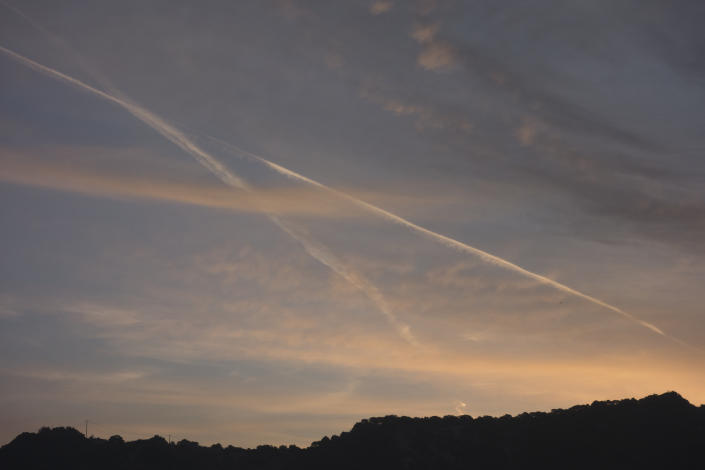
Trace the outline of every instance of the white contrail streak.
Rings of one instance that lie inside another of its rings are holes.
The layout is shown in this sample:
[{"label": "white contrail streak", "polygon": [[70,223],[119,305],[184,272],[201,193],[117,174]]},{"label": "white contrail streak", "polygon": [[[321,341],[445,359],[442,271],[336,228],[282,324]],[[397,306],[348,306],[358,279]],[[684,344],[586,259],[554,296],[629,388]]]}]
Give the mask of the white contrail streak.
[{"label": "white contrail streak", "polygon": [[700,350],[665,332],[653,324],[640,319],[634,315],[606,302],[565,285],[547,277],[531,271],[497,256],[444,235],[438,233],[416,224],[404,218],[348,194],[325,185],[291,170],[215,137],[203,135],[210,139],[258,161],[275,171],[289,178],[300,181],[321,189],[349,201],[366,210],[451,248],[479,257],[484,262],[515,272],[561,291],[577,297],[612,311],[656,333],[690,349]]},{"label": "white contrail streak", "polygon": [[[425,228],[388,211],[332,188],[252,153],[243,150],[234,145],[211,136],[205,136],[256,160],[284,176],[312,185],[351,202],[364,209],[449,247],[478,257],[485,262],[520,274],[561,291],[583,299],[614,312],[656,333],[689,348],[698,349],[669,334],[652,324],[640,319],[634,315],[606,302],[567,286],[549,278],[521,267],[497,256],[454,239]],[[65,74],[31,60],[0,45],[0,51],[17,61],[39,72],[91,92],[124,108],[138,119],[151,127],[195,158],[200,163],[227,184],[240,189],[249,190],[247,183],[232,173],[213,157],[199,147],[181,132],[158,116],[124,98],[120,99]],[[366,291],[364,287],[370,283],[354,284],[376,303],[379,292]],[[329,264],[315,256],[317,250],[307,248],[301,239],[295,237],[304,247],[308,253],[333,270],[339,272]],[[273,220],[281,228],[293,236],[282,224],[281,219]],[[383,311],[387,307],[378,307]]]},{"label": "white contrail streak", "polygon": [[194,157],[205,167],[228,185],[241,189],[249,189],[248,185],[241,179],[229,171],[219,162],[188,139],[185,135],[158,116],[127,100],[117,98],[85,83],[49,67],[45,66],[1,46],[0,51],[24,65],[41,73],[90,92],[108,101],[118,105],[165,137],[170,141]]},{"label": "white contrail streak", "polygon": [[[518,273],[559,290],[578,297],[612,311],[656,333],[687,347],[692,347],[681,340],[666,333],[656,326],[606,302],[572,288],[477,248],[425,228],[399,216],[340,191],[334,189],[279,165],[264,158],[241,149],[234,145],[211,136],[207,137],[253,158],[286,177],[304,182],[332,193],[365,209],[454,249],[474,255],[486,262]],[[137,118],[156,130],[169,140],[196,158],[200,163],[228,185],[247,190],[249,189],[244,181],[226,169],[223,165],[192,142],[182,133],[156,115],[132,103],[122,95],[118,98],[55,70],[40,64],[0,46],[0,50],[29,67],[82,88],[123,107]],[[365,293],[373,300],[395,326],[397,321],[378,290],[358,276],[351,277],[347,271],[336,267],[343,267],[342,263],[333,263],[329,261],[335,258],[329,252],[327,257],[322,255],[323,250],[307,243],[308,239],[297,235],[285,226],[281,219],[270,214],[270,219],[283,230],[301,243],[309,254],[338,273]],[[98,75],[91,67],[60,38],[52,34],[18,9],[1,1],[0,3],[22,17],[51,40],[72,53],[82,67],[89,68],[92,74]],[[105,84],[107,80],[103,75],[96,77]],[[108,87],[116,94],[116,90],[108,83]]]},{"label": "white contrail streak", "polygon": [[270,216],[270,219],[293,238],[300,242],[311,256],[320,261],[367,295],[377,306],[396,330],[401,337],[414,346],[419,346],[419,344],[411,332],[409,326],[399,321],[376,286],[372,284],[366,279],[348,268],[324,246],[316,242],[302,234],[300,229],[294,229],[292,225],[287,226],[283,224],[279,218],[275,216]]},{"label": "white contrail streak", "polygon": [[[125,109],[135,117],[162,135],[167,139],[191,155],[203,166],[229,186],[250,192],[252,188],[242,179],[233,173],[212,156],[193,142],[185,135],[160,117],[123,97],[119,98],[89,85],[54,69],[36,62],[0,45],[0,52],[36,71],[94,94]],[[389,307],[380,291],[360,274],[348,268],[324,246],[289,226],[277,215],[277,214],[267,213],[270,220],[286,233],[300,243],[308,254],[338,274],[361,291],[375,304],[404,340],[413,345],[419,345],[410,331],[409,326],[399,321]]]}]

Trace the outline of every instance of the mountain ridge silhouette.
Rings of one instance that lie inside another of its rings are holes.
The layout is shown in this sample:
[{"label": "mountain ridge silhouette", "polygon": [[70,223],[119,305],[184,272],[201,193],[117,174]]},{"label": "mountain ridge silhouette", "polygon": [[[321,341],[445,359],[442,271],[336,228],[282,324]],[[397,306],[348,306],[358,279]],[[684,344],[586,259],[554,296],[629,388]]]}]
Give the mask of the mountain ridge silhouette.
[{"label": "mountain ridge silhouette", "polygon": [[161,436],[126,442],[118,434],[108,439],[88,437],[71,427],[43,428],[36,433],[24,432],[0,449],[0,469],[92,468],[116,469],[286,469],[311,468],[370,469],[551,468],[705,468],[705,405],[695,406],[674,391],[636,399],[595,401],[588,405],[577,405],[567,409],[555,409],[550,412],[526,412],[515,416],[489,417],[453,416],[413,418],[394,415],[364,419],[354,425],[351,430],[315,441],[309,447],[260,445],[252,450],[217,444],[207,447],[186,439],[170,444]]}]

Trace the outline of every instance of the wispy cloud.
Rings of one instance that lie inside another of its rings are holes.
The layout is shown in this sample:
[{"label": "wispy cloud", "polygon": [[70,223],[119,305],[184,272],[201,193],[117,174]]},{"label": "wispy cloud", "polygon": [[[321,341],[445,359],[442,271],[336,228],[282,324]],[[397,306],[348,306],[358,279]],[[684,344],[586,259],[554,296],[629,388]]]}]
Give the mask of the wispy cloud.
[{"label": "wispy cloud", "polygon": [[433,41],[435,36],[439,29],[439,23],[433,23],[431,24],[416,24],[413,28],[411,34],[412,38],[416,40],[419,44],[425,44],[429,43]]},{"label": "wispy cloud", "polygon": [[365,87],[360,92],[360,96],[379,105],[385,110],[399,116],[403,117],[407,116],[415,118],[414,125],[418,131],[431,130],[456,131],[464,133],[471,133],[475,126],[470,122],[469,118],[459,113],[442,112],[433,108],[432,106],[416,103],[412,101],[388,97],[370,88]]},{"label": "wispy cloud", "polygon": [[[202,165],[227,185],[248,192],[252,192],[252,187],[240,177],[229,170],[219,161],[191,140],[182,132],[153,113],[131,102],[124,97],[117,97],[90,86],[76,79],[51,68],[45,66],[1,46],[0,51],[17,61],[39,72],[82,89],[120,106],[138,119],[154,129],[170,141],[192,156]],[[291,223],[284,220],[274,212],[269,212],[268,216],[273,223],[298,241],[310,255],[342,276],[357,287],[375,303],[379,309],[397,329],[403,339],[415,343],[408,326],[398,322],[385,303],[382,294],[360,273],[356,273],[338,261],[331,261],[335,258],[326,250],[322,249],[323,245],[293,229]],[[318,185],[322,189],[326,189]]]},{"label": "wispy cloud", "polygon": [[540,122],[536,118],[532,118],[524,118],[521,125],[517,128],[516,132],[516,136],[521,145],[525,146],[529,146],[533,144],[535,140],[538,133],[543,127]]},{"label": "wispy cloud", "polygon": [[[226,2],[204,9],[186,3],[157,13],[138,8],[139,0],[125,0],[136,8],[66,10],[58,1],[22,5],[68,40],[61,41],[28,17],[3,17],[3,45],[78,77],[90,77],[97,91],[162,116],[161,122],[133,107],[135,115],[167,138],[166,142],[119,109],[59,86],[5,59],[0,166],[4,254],[0,278],[0,375],[1,441],[25,430],[87,418],[135,432],[173,434],[203,442],[307,444],[370,415],[504,414],[663,391],[666,383],[694,401],[705,400],[701,358],[635,321],[643,320],[694,345],[703,344],[700,311],[703,272],[702,112],[700,7],[618,4],[607,18],[599,1],[557,9],[547,2],[496,4],[423,0],[312,5],[303,1]],[[217,145],[191,126],[257,151],[262,159]],[[636,315],[636,320],[550,283],[548,279]],[[188,156],[216,173],[221,169],[242,180],[216,180]],[[104,70],[126,95],[99,74]]]},{"label": "wispy cloud", "polygon": [[[407,228],[445,246],[477,257],[484,262],[519,274],[538,282],[611,311],[659,335],[677,343],[684,347],[700,354],[704,353],[701,349],[665,332],[653,324],[643,320],[633,314],[593,296],[587,294],[556,281],[546,276],[531,271],[500,257],[452,238],[433,231],[412,222],[402,217],[325,185],[256,155],[245,152],[246,155],[257,160],[279,173],[292,179],[298,180],[344,198],[361,208],[366,210],[396,224]],[[233,145],[232,149],[244,153]]]},{"label": "wispy cloud", "polygon": [[424,69],[428,70],[441,72],[450,70],[460,63],[461,59],[452,43],[442,39],[437,38],[440,28],[440,23],[436,22],[432,23],[418,23],[413,26],[410,35],[422,48],[417,57],[417,65]]},{"label": "wispy cloud", "polygon": [[369,10],[372,15],[379,15],[385,13],[389,11],[393,8],[394,4],[391,0],[380,0],[373,2],[370,6]]},{"label": "wispy cloud", "polygon": [[127,370],[103,373],[91,371],[87,372],[64,370],[50,370],[33,369],[29,370],[24,370],[9,372],[15,375],[47,381],[68,381],[76,383],[107,384],[115,384],[135,381],[144,378],[147,374],[141,371],[133,371]]},{"label": "wispy cloud", "polygon": [[439,41],[433,41],[426,44],[419,53],[417,60],[418,65],[423,68],[428,70],[441,72],[453,69],[459,63],[456,51],[450,43]]},{"label": "wispy cloud", "polygon": [[[352,210],[349,203],[338,198],[329,198],[319,190],[305,186],[253,189],[247,191],[216,185],[182,182],[136,176],[98,170],[87,165],[85,169],[74,159],[70,167],[45,159],[37,159],[25,154],[20,156],[15,152],[0,150],[0,179],[8,182],[110,198],[159,201],[240,212],[265,214],[272,213],[300,216],[335,218],[366,217],[364,212]],[[398,196],[371,191],[360,191],[359,196],[387,202],[400,207],[406,206],[409,210],[423,206],[428,208],[443,201],[422,200],[412,197]],[[42,153],[52,153],[47,148]],[[91,152],[101,152],[98,148]]]}]

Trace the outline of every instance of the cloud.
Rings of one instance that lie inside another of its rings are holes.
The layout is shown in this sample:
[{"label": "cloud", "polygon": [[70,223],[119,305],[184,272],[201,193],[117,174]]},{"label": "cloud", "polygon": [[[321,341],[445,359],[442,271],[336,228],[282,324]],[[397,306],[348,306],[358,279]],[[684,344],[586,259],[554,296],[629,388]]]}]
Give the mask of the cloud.
[{"label": "cloud", "polygon": [[[133,205],[86,220],[83,209],[114,205],[82,199],[75,210],[63,202],[77,198],[54,198],[3,185],[7,259],[3,275],[43,296],[49,283],[61,284],[62,296],[80,299],[57,314],[80,333],[68,346],[57,344],[62,335],[39,318],[22,338],[28,354],[42,346],[41,330],[51,332],[39,372],[62,369],[55,354],[88,343],[109,354],[108,361],[148,361],[166,375],[125,382],[125,410],[146,433],[160,411],[170,416],[161,427],[171,433],[177,416],[205,416],[198,426],[179,423],[192,440],[215,428],[215,439],[233,439],[232,428],[241,429],[246,443],[263,443],[263,428],[288,430],[301,443],[301,427],[326,418],[326,430],[307,428],[316,438],[354,423],[331,420],[342,413],[444,414],[462,397],[470,414],[517,411],[651,392],[668,383],[694,398],[704,398],[701,365],[693,360],[690,375],[674,360],[658,357],[669,346],[578,300],[559,305],[566,295],[508,275],[492,275],[455,253],[419,240],[405,247],[407,231],[365,220],[362,228],[348,220],[349,204],[340,213],[313,207],[316,192],[294,186],[262,188],[261,198],[286,215],[316,215],[332,247],[366,257],[351,263],[377,284],[392,308],[403,314],[432,351],[418,355],[394,334],[369,300],[348,283],[311,260],[293,243],[255,218]],[[679,170],[667,155],[636,152],[628,139],[602,137],[616,121],[613,114],[542,102],[542,89],[569,103],[586,104],[579,92],[588,81],[610,79],[620,64],[570,84],[542,80],[541,67],[522,66],[516,56],[533,65],[537,54],[553,55],[563,42],[544,48],[516,40],[542,14],[505,16],[521,24],[500,24],[485,15],[455,14],[459,2],[442,5],[447,38],[426,18],[414,37],[408,16],[393,14],[371,20],[363,3],[361,19],[341,7],[316,10],[327,18],[319,24],[265,23],[271,14],[256,1],[237,16],[204,11],[204,18],[183,30],[181,20],[164,13],[154,45],[139,34],[149,18],[126,18],[137,33],[115,43],[119,22],[80,46],[96,59],[131,94],[174,117],[212,129],[219,135],[239,135],[246,143],[315,178],[352,186],[344,191],[404,215],[443,189],[410,182],[418,175],[464,189],[452,210],[432,211],[447,219],[433,223],[434,229],[512,257],[520,264],[585,287],[699,341],[697,294],[701,270],[689,274],[691,298],[681,299],[677,280],[664,284],[663,271],[669,258],[653,244],[605,251],[576,237],[630,239],[617,233],[620,223],[573,224],[578,199],[594,204],[591,212],[637,222],[634,233],[676,231],[702,246],[702,192],[665,193],[657,169]],[[167,165],[147,175],[135,170],[130,175],[81,163],[61,169],[48,151],[44,184],[132,200],[161,201],[247,212],[244,193],[184,177]],[[451,45],[469,74],[437,75],[413,69],[418,51],[441,39],[452,41],[451,31],[481,52],[467,52],[460,41]],[[88,374],[79,395],[44,394],[56,410],[72,398],[85,410],[89,403],[119,398],[112,384],[93,388]],[[192,63],[182,74],[150,56],[175,36],[192,45]],[[327,38],[345,55],[345,67],[335,74],[320,66],[323,78],[301,50],[327,44]],[[374,75],[389,84],[368,103],[350,103],[361,76]],[[395,202],[388,189],[368,195],[359,183],[379,184],[396,178],[407,182],[408,198]],[[86,32],[79,26],[110,23],[78,15],[63,23],[77,43]],[[13,317],[2,317],[3,340],[11,335],[10,327],[31,315],[12,302]],[[583,54],[560,56],[567,72],[588,73]],[[157,231],[141,217],[168,222],[169,212],[187,216],[172,225],[183,229]],[[475,127],[461,148],[448,148],[450,130],[466,133],[470,119]],[[2,380],[7,394],[46,392],[39,380],[23,390]],[[426,380],[439,388],[428,398],[409,398]],[[403,375],[397,390],[366,377]],[[29,35],[11,39],[28,50],[46,50]],[[49,109],[56,99],[51,85],[35,96]],[[625,267],[615,279],[615,265],[639,258],[651,264]],[[309,391],[293,392],[292,377],[309,380]],[[560,39],[550,25],[540,24],[539,36]],[[30,250],[47,259],[26,268]],[[636,268],[639,277],[628,291],[622,287]],[[106,55],[102,41],[124,45]],[[58,262],[69,266],[57,276],[49,269]],[[240,247],[249,235],[261,249]],[[561,239],[553,234],[569,224],[572,231]],[[517,56],[505,55],[502,44],[519,49]],[[115,219],[130,227],[109,233]],[[196,380],[185,373],[189,364],[200,371]],[[649,75],[633,76],[632,85],[651,80]],[[119,363],[116,372],[142,369]],[[41,413],[27,405],[15,414]],[[671,100],[673,88],[665,85],[662,97]],[[271,363],[281,364],[282,374],[271,372]],[[170,405],[153,406],[162,394]],[[6,362],[20,359],[22,355],[4,354]],[[616,100],[622,90],[605,89]],[[392,260],[400,244],[407,251]],[[409,123],[429,133],[414,133]],[[230,44],[226,30],[238,35]],[[585,246],[568,255],[568,247]],[[121,140],[120,129],[108,128]],[[294,10],[289,17],[305,19]]]},{"label": "cloud", "polygon": [[19,315],[19,313],[15,310],[3,305],[0,305],[0,319],[3,318],[15,317]]},{"label": "cloud", "polygon": [[419,24],[415,25],[413,29],[411,34],[412,38],[416,40],[419,44],[426,44],[432,42],[435,36],[439,29],[438,22],[433,24],[424,24],[426,25]]},{"label": "cloud", "polygon": [[[414,223],[407,219],[325,185],[256,155],[248,154],[252,157],[281,174],[295,180],[300,181],[340,197],[371,213],[375,214],[397,225],[410,229],[419,234],[442,245],[477,257],[486,263],[521,275],[574,297],[582,299],[611,311],[635,323],[696,353],[703,353],[701,349],[665,332],[653,324],[643,320],[631,313],[600,299],[570,287],[546,276],[526,269],[505,259],[460,241],[431,230]],[[307,252],[315,256],[317,249],[312,250],[306,247]],[[324,260],[319,260],[325,264],[328,263]],[[238,148],[232,145],[233,150]],[[374,300],[374,295],[369,297]]]},{"label": "cloud", "polygon": [[524,118],[521,125],[517,128],[516,132],[516,136],[521,145],[526,146],[531,146],[534,142],[537,135],[543,127],[541,123],[535,118]]},{"label": "cloud", "polygon": [[450,131],[456,131],[464,133],[472,133],[474,126],[467,117],[460,113],[445,112],[437,110],[432,106],[420,104],[412,101],[388,97],[367,87],[360,90],[360,96],[372,102],[376,103],[386,111],[393,113],[398,116],[409,116],[417,118],[414,123],[415,127],[418,131],[422,131],[432,129]]},{"label": "cloud", "polygon": [[[193,141],[182,131],[147,109],[137,105],[116,90],[111,90],[114,95],[95,88],[77,79],[34,61],[1,46],[0,51],[26,66],[41,73],[89,92],[121,107],[189,154],[200,164],[229,187],[253,194],[255,189],[238,175],[231,171],[221,162]],[[270,210],[266,212],[271,222],[300,243],[307,253],[357,287],[372,301],[406,341],[417,344],[407,325],[399,321],[387,305],[381,292],[360,273],[355,272],[345,265],[323,244],[309,237],[305,230],[300,230],[292,223],[281,218],[277,212]],[[244,152],[249,156],[282,174],[313,185],[317,189],[330,193],[330,189],[322,185],[253,154]],[[356,203],[360,201],[344,193],[334,192],[338,199]]]},{"label": "cloud", "polygon": [[318,18],[314,12],[314,11],[304,6],[305,2],[295,1],[297,0],[275,0],[275,6],[280,14],[290,21],[294,21],[302,19],[312,20]]},{"label": "cloud", "polygon": [[[130,175],[116,171],[106,171],[95,167],[95,161],[89,157],[70,159],[70,165],[45,158],[37,158],[25,152],[21,154],[0,149],[0,180],[13,183],[71,192],[100,197],[119,199],[157,201],[248,213],[273,213],[313,217],[336,218],[365,217],[365,212],[353,210],[349,203],[307,186],[293,186],[245,191],[218,185],[184,182],[148,177]],[[443,197],[434,202],[426,198],[422,199],[411,196],[400,196],[372,191],[349,191],[360,196],[410,209],[442,203]],[[109,152],[104,149],[79,149],[74,150],[81,154]],[[55,150],[45,149],[41,153],[52,155]],[[72,150],[62,149],[60,153],[70,153]]]},{"label": "cloud", "polygon": [[333,216],[337,213],[341,216],[347,216],[334,204],[328,206],[309,190],[301,190],[290,188],[278,190],[244,191],[227,187],[173,182],[166,180],[145,179],[66,167],[49,163],[36,164],[25,159],[5,157],[0,172],[0,179],[10,182],[104,197],[161,201],[242,212],[260,213],[277,212],[301,215]]},{"label": "cloud", "polygon": [[75,383],[75,382],[97,384],[110,384],[112,385],[127,382],[133,382],[142,379],[148,375],[144,371],[125,370],[110,372],[74,371],[70,370],[44,369],[27,369],[10,372],[15,375],[47,381],[65,381]]},{"label": "cloud", "polygon": [[387,12],[391,10],[394,5],[392,1],[386,0],[382,0],[380,1],[376,1],[371,4],[369,10],[371,14],[375,15],[379,15]]},{"label": "cloud", "polygon": [[345,63],[343,56],[339,53],[330,51],[325,54],[324,60],[327,67],[334,70],[339,69],[343,67]]},{"label": "cloud", "polygon": [[139,311],[121,308],[111,307],[91,302],[76,302],[64,308],[68,313],[79,315],[82,321],[103,328],[119,327],[120,328],[139,327],[142,319],[143,318]]},{"label": "cloud", "polygon": [[432,13],[438,6],[440,0],[417,0],[415,7],[417,13],[422,16],[426,16]]},{"label": "cloud", "polygon": [[456,52],[452,45],[446,42],[435,41],[427,44],[420,52],[417,58],[417,64],[424,69],[434,71],[448,71],[454,68],[458,63],[458,57]]}]

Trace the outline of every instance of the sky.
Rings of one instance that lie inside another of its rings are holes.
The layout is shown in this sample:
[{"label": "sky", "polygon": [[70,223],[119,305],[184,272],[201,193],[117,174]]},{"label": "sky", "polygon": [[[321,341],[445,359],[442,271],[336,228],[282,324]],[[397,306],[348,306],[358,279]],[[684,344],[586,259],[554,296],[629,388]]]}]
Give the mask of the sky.
[{"label": "sky", "polygon": [[676,390],[694,404],[705,403],[705,244],[705,65],[704,3],[695,1],[324,1],[320,0],[166,1],[6,1],[0,9],[0,443],[43,426],[73,426],[100,437],[148,438],[153,435],[240,446],[308,444],[371,416],[503,415]]}]

